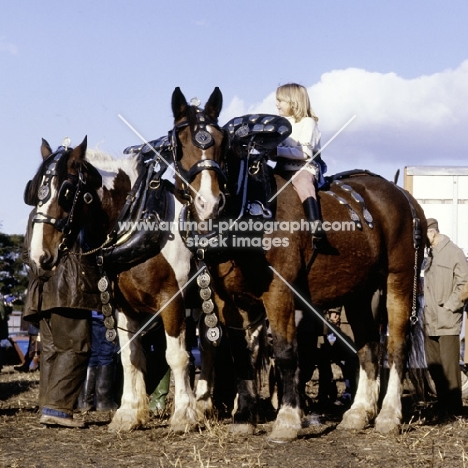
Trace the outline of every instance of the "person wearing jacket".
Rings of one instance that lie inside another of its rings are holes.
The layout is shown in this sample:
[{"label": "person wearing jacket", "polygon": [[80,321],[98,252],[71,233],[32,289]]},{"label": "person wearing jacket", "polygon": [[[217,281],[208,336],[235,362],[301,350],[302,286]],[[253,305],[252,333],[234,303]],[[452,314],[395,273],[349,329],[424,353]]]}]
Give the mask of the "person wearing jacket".
[{"label": "person wearing jacket", "polygon": [[90,323],[92,310],[101,310],[100,294],[97,286],[100,275],[94,256],[82,256],[73,251],[64,255],[54,271],[37,272],[33,264],[29,262],[29,247],[34,209],[30,217],[24,243],[23,260],[29,267],[29,282],[24,311],[23,319],[35,323],[39,323],[42,348],[39,391],[39,404],[41,411],[40,424],[69,427],[84,427],[84,422],[73,418],[73,410],[85,379],[91,346]]},{"label": "person wearing jacket", "polygon": [[460,335],[462,324],[463,305],[459,294],[468,280],[468,265],[463,251],[446,236],[440,233],[437,220],[429,217],[427,235],[430,246],[429,253],[424,270],[424,297],[425,301],[424,314],[425,350],[428,368],[436,389],[439,409],[439,415],[442,419],[460,415],[462,410],[460,359]]}]

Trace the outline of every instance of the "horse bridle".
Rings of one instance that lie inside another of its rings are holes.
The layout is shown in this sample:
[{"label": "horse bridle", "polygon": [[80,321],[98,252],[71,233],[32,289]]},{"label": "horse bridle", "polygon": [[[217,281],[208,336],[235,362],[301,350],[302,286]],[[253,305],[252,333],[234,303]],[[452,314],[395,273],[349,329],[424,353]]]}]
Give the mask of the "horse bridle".
[{"label": "horse bridle", "polygon": [[[193,181],[197,174],[205,170],[210,170],[215,172],[219,179],[224,191],[227,183],[226,176],[223,171],[218,162],[211,159],[206,159],[196,162],[188,171],[181,167],[179,163],[182,157],[178,144],[178,132],[184,128],[190,126],[190,122],[186,120],[175,125],[168,135],[171,146],[175,170],[182,176],[182,188],[183,197],[190,201],[191,197],[190,191],[187,185]],[[206,128],[208,124],[223,133],[223,138],[227,138],[227,132],[215,122],[207,118],[202,109],[195,108],[196,123],[191,131],[192,143],[197,147],[204,150],[214,145],[214,140],[212,135]]]},{"label": "horse bridle", "polygon": [[39,211],[39,208],[45,205],[50,198],[51,194],[51,184],[54,177],[57,177],[57,166],[62,157],[67,156],[71,153],[72,149],[61,146],[53,153],[48,158],[50,161],[46,167],[41,186],[39,187],[37,195],[37,203],[35,197],[26,198],[30,188],[31,181],[28,182],[25,193],[25,202],[30,205],[36,206],[37,210],[32,220],[32,223],[45,223],[51,225],[60,232],[63,232],[63,237],[58,250],[67,250],[70,237],[74,229],[75,209],[83,191],[84,193],[82,198],[85,204],[91,204],[94,198],[92,194],[86,190],[86,177],[79,166],[77,175],[68,173],[59,190],[57,199],[59,205],[68,213],[64,218],[55,218]]}]

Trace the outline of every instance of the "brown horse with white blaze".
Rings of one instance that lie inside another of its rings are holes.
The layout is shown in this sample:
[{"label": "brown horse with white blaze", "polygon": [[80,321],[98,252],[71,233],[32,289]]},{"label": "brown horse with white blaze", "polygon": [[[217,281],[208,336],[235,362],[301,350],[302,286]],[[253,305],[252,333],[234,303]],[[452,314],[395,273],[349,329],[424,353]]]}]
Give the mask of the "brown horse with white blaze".
[{"label": "brown horse with white blaze", "polygon": [[[185,329],[185,307],[182,292],[189,279],[191,253],[186,249],[179,235],[172,231],[162,231],[156,250],[134,266],[104,264],[105,272],[113,283],[114,305],[119,309],[118,330],[124,376],[124,385],[121,403],[109,426],[110,431],[130,431],[144,424],[150,418],[144,376],[146,370],[143,350],[137,337],[153,315],[161,315],[167,342],[166,359],[173,373],[175,388],[174,410],[170,424],[171,430],[181,433],[198,424],[201,415],[197,410],[189,378],[189,357],[186,350]],[[129,195],[141,173],[143,162],[138,154],[118,159],[102,153],[87,151],[87,138],[74,149],[61,147],[54,153],[44,139],[41,149],[43,162],[26,192],[29,203],[36,207],[36,214],[33,221],[30,250],[30,259],[38,270],[52,271],[65,255],[89,255],[102,258],[104,247],[112,247],[109,234],[115,226],[126,200],[137,198]],[[167,208],[161,219],[171,225],[177,224],[181,205],[171,193],[167,192]]]},{"label": "brown horse with white blaze", "polygon": [[[208,265],[216,283],[217,303],[220,319],[226,321],[237,308],[264,306],[270,324],[276,365],[280,376],[282,399],[270,439],[281,442],[295,439],[301,426],[302,414],[298,387],[299,375],[294,313],[296,302],[311,299],[313,304],[326,308],[344,305],[353,330],[360,363],[359,384],[353,404],[343,417],[340,428],[360,430],[374,420],[376,430],[386,434],[397,429],[401,420],[401,398],[410,323],[413,308],[415,277],[419,273],[424,245],[421,239],[426,230],[424,212],[413,198],[394,184],[380,177],[362,171],[332,182],[329,190],[319,192],[322,215],[328,229],[326,242],[319,251],[314,251],[310,230],[284,229],[284,226],[308,225],[300,201],[286,175],[277,173],[274,177],[278,195],[273,227],[263,234],[265,250],[230,248],[226,254],[229,260]],[[219,148],[212,161],[202,160],[210,175],[206,185],[199,172],[202,152],[194,139],[197,129],[187,124],[189,114],[196,111],[189,106],[180,90],[175,90],[172,103],[178,138],[187,142],[177,155],[177,164],[189,173],[198,165],[196,176],[197,190],[212,191],[214,197],[218,198],[225,182],[224,175],[215,180],[219,168],[227,168],[229,193],[235,194],[239,178],[239,161],[247,165],[244,149],[234,148],[223,158],[226,141],[214,139]],[[379,327],[372,314],[371,301],[376,290],[385,291],[388,320],[388,361],[390,368],[389,384],[379,412],[378,407],[379,385]],[[252,433],[256,396],[250,373],[246,372],[246,378],[238,377],[239,405],[234,420],[237,432]],[[206,220],[206,213],[189,200],[191,213],[194,219]],[[256,169],[268,170],[265,157],[256,157]],[[306,290],[298,291],[297,284],[306,285]],[[261,152],[261,144],[254,147]],[[259,116],[251,116],[252,122]]]},{"label": "brown horse with white blaze", "polygon": [[225,204],[225,197],[224,192],[219,185],[218,179],[225,177],[217,161],[221,160],[226,142],[225,134],[217,124],[217,119],[222,106],[222,97],[219,87],[215,89],[202,110],[194,105],[188,106],[179,88],[175,89],[172,98],[172,107],[174,111],[174,127],[171,133],[175,168],[176,172],[175,176],[177,184],[181,189],[185,200],[189,200],[196,209],[198,219],[202,221],[218,217]]}]

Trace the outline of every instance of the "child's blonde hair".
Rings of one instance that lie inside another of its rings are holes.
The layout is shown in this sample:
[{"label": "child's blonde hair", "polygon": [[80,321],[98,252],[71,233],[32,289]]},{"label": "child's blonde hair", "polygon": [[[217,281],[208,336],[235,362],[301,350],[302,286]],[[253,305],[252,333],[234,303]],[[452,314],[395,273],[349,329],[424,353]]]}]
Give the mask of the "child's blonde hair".
[{"label": "child's blonde hair", "polygon": [[297,123],[305,117],[311,117],[317,122],[319,119],[312,109],[307,89],[303,86],[295,83],[288,83],[278,87],[276,93],[276,99],[279,101],[283,101],[289,103],[291,108],[292,115]]}]

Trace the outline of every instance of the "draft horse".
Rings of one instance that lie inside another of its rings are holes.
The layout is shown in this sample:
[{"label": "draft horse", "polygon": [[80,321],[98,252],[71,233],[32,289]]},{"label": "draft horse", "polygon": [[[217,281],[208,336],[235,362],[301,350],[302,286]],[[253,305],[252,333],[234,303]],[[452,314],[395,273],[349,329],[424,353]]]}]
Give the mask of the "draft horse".
[{"label": "draft horse", "polygon": [[[250,250],[231,246],[216,260],[206,262],[216,284],[216,303],[221,321],[229,321],[236,309],[247,310],[251,307],[264,306],[271,329],[275,360],[281,383],[281,401],[270,439],[281,443],[296,438],[301,425],[298,358],[294,316],[295,304],[309,298],[313,304],[325,308],[344,305],[353,330],[360,366],[358,387],[353,404],[343,417],[340,428],[359,430],[374,421],[377,432],[388,433],[398,429],[401,419],[401,399],[410,324],[415,302],[415,279],[419,272],[424,246],[419,238],[426,229],[424,213],[416,201],[407,193],[388,180],[363,172],[331,182],[329,190],[319,192],[323,220],[329,223],[325,245],[318,251],[313,247],[310,229],[283,229],[306,220],[298,197],[285,174],[272,175],[277,195],[273,221],[278,221],[274,228],[263,233],[265,249]],[[176,88],[172,100],[176,137],[181,144],[174,153],[176,166],[184,174],[188,174],[192,187],[206,199],[219,200],[224,190],[226,174],[229,197],[237,206],[241,197],[239,167],[249,163],[247,156],[256,150],[255,167],[249,174],[263,170],[268,175],[270,171],[266,164],[268,150],[255,143],[255,128],[262,128],[261,116],[252,115],[224,127],[232,132],[231,147],[227,152],[226,134],[222,140],[220,134],[209,143],[219,147],[212,161],[197,141],[197,107],[188,104],[180,89]],[[390,372],[386,393],[379,412],[379,327],[372,315],[371,300],[377,290],[385,291],[388,326],[388,361]],[[234,417],[235,431],[252,434],[255,421],[256,390],[250,371],[238,374],[238,407]],[[201,207],[192,197],[187,199],[190,215],[196,221],[221,220],[218,204],[210,211],[207,204]],[[237,371],[252,362],[248,360],[236,365]],[[187,189],[181,179],[175,179],[180,190]],[[232,357],[236,360],[246,355],[245,345],[243,351]],[[299,291],[297,284],[305,284],[306,288]]]},{"label": "draft horse", "polygon": [[[104,262],[105,273],[114,286],[113,293],[118,310],[118,331],[123,369],[124,385],[121,403],[108,428],[112,431],[130,431],[144,424],[150,418],[144,378],[145,365],[143,351],[137,337],[150,315],[160,313],[166,336],[166,359],[173,373],[175,388],[174,411],[170,421],[170,428],[176,432],[183,432],[195,426],[200,418],[190,384],[188,372],[189,359],[185,343],[185,309],[182,291],[188,280],[191,254],[173,228],[182,206],[168,189],[160,194],[167,200],[160,221],[166,221],[171,228],[160,232],[156,246],[146,245],[142,247],[148,253],[138,261],[131,260],[128,264]],[[98,262],[105,250],[112,252],[114,248],[114,234],[123,209],[127,204],[144,195],[131,189],[142,181],[142,169],[149,161],[143,161],[139,153],[120,159],[115,159],[103,153],[87,151],[87,138],[75,148],[60,147],[55,153],[44,139],[41,148],[43,162],[26,192],[29,203],[37,208],[33,222],[30,249],[30,260],[39,271],[51,271],[67,255],[92,255]]]}]

